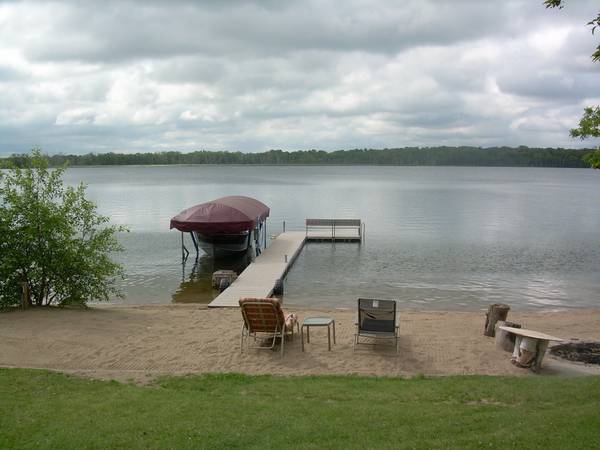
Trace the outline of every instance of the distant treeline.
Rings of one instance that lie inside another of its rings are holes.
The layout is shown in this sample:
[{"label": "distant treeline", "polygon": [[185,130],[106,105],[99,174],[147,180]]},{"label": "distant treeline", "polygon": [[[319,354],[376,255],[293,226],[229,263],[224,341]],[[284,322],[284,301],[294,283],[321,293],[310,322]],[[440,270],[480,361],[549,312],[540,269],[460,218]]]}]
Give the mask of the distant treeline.
[{"label": "distant treeline", "polygon": [[[60,166],[66,164],[70,166],[124,165],[220,164],[307,165],[397,165],[420,166],[510,166],[533,167],[590,167],[589,163],[584,160],[584,156],[593,152],[593,149],[531,148],[522,146],[517,148],[507,147],[411,147],[388,149],[357,149],[328,152],[315,150],[293,151],[272,150],[260,153],[250,153],[219,151],[198,151],[187,153],[173,151],[153,153],[139,153],[131,154],[111,153],[76,155],[66,155],[58,154],[49,156],[50,166]],[[27,164],[28,154],[22,154],[0,159],[0,167],[7,167],[11,165],[22,166]]]}]

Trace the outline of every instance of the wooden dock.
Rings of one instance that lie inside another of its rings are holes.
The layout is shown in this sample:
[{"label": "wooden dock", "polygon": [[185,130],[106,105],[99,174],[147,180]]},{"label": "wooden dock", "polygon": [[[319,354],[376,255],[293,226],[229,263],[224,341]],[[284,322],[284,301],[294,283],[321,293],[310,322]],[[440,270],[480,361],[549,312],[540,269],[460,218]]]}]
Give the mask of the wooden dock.
[{"label": "wooden dock", "polygon": [[336,229],[317,226],[315,230],[308,225],[309,221],[307,218],[307,226],[305,231],[292,231],[284,232],[276,237],[268,248],[263,251],[239,276],[234,282],[210,303],[208,307],[238,307],[240,298],[247,297],[262,298],[271,297],[277,280],[284,278],[302,249],[306,242],[312,241],[321,242],[358,242],[362,241],[364,231],[360,228],[340,228]]},{"label": "wooden dock", "polygon": [[306,236],[305,232],[290,231],[281,234],[272,242],[270,246],[261,253],[239,276],[234,282],[210,303],[208,307],[239,307],[239,298],[246,297],[264,298],[271,296],[275,284],[278,279],[283,279],[293,262],[300,252],[305,242]]}]

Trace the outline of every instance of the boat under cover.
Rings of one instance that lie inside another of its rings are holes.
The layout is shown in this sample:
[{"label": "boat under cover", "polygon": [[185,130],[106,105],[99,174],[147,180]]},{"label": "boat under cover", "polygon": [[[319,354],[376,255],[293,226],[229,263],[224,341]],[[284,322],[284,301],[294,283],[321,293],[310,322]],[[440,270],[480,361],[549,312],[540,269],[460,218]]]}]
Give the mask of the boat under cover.
[{"label": "boat under cover", "polygon": [[209,236],[240,233],[254,229],[269,216],[270,210],[265,204],[253,198],[242,196],[228,196],[190,207],[184,210],[170,220],[170,229],[174,228],[183,232],[195,232],[204,236]]}]

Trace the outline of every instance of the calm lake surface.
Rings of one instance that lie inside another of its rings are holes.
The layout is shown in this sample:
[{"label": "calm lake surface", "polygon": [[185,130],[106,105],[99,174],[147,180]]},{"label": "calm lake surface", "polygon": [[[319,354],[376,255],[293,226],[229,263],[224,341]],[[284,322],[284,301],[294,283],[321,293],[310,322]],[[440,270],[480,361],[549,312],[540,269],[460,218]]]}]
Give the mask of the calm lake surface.
[{"label": "calm lake surface", "polygon": [[244,269],[244,260],[215,261],[202,255],[195,265],[193,256],[182,267],[179,231],[169,230],[169,219],[186,207],[227,195],[247,195],[261,200],[272,208],[266,232],[277,235],[285,219],[287,229],[303,229],[304,218],[361,218],[366,224],[366,240],[362,243],[308,243],[289,273],[285,286],[284,304],[317,307],[353,307],[359,295],[399,299],[402,308],[476,310],[494,302],[505,302],[518,309],[582,307],[600,306],[600,172],[589,169],[330,166],[184,166],[130,167],[69,168],[66,177],[69,184],[88,183],[88,195],[114,223],[128,226],[131,232],[120,237],[126,251],[117,258],[126,266],[127,278],[122,286],[129,304],[184,302],[208,303],[218,293],[209,286],[212,272],[222,268]]}]

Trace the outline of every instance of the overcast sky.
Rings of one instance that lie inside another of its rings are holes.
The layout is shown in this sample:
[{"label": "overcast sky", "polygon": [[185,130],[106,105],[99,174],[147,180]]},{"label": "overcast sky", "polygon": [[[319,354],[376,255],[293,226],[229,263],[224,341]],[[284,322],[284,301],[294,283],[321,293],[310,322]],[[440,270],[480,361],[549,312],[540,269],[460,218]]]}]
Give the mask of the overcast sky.
[{"label": "overcast sky", "polygon": [[273,149],[334,149],[451,145],[590,146],[598,142],[571,140],[567,131],[576,125],[585,105],[600,103],[600,63],[592,64],[590,57],[599,41],[585,24],[598,13],[598,0],[568,0],[564,9],[545,10],[542,0],[454,0],[234,1],[107,1],[17,2],[0,0],[0,154],[27,151],[35,145],[50,153],[122,152],[196,149],[258,151]]}]

